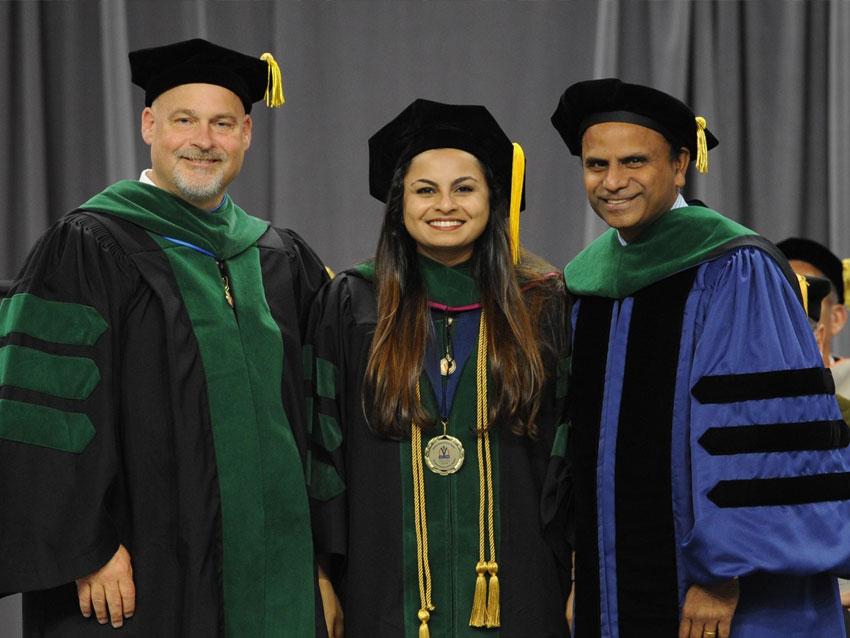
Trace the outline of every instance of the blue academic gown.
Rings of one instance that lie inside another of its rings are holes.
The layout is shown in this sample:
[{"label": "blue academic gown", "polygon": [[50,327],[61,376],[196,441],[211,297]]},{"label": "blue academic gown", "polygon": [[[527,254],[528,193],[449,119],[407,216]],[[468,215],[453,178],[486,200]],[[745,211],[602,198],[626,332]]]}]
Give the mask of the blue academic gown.
[{"label": "blue academic gown", "polygon": [[739,247],[665,278],[623,298],[581,297],[573,310],[574,340],[570,449],[575,465],[578,515],[576,583],[576,637],[676,636],[680,611],[689,585],[715,583],[737,576],[741,595],[733,621],[732,638],[810,638],[845,635],[834,573],[850,573],[850,456],[847,431],[802,307],[777,262],[757,247]]}]

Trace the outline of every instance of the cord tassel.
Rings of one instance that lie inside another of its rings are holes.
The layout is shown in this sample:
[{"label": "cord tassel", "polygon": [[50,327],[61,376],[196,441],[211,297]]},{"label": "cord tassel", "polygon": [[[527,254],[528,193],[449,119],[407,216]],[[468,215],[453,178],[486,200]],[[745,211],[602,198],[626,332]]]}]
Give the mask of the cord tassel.
[{"label": "cord tassel", "polygon": [[266,106],[273,108],[280,107],[285,101],[283,90],[281,69],[271,53],[267,52],[261,55],[260,59],[266,62],[268,66],[267,83],[265,98]]},{"label": "cord tassel", "polygon": [[430,613],[424,608],[419,610],[418,614],[418,618],[420,621],[419,634],[418,632],[419,638],[430,638],[430,632],[428,622],[430,619]]},{"label": "cord tassel", "polygon": [[469,625],[473,627],[482,627],[487,626],[487,617],[488,589],[485,574],[487,571],[487,563],[483,561],[479,561],[476,565],[475,570],[477,574],[475,586],[472,610],[469,622]]},{"label": "cord tassel", "polygon": [[500,625],[500,588],[498,576],[498,564],[494,561],[487,562],[487,570],[490,575],[488,584],[487,607],[487,614],[486,627],[491,628],[498,628]]},{"label": "cord tassel", "polygon": [[703,117],[697,116],[695,119],[697,126],[697,146],[696,167],[699,172],[704,174],[708,172],[708,150],[705,132],[707,125],[706,121]]}]

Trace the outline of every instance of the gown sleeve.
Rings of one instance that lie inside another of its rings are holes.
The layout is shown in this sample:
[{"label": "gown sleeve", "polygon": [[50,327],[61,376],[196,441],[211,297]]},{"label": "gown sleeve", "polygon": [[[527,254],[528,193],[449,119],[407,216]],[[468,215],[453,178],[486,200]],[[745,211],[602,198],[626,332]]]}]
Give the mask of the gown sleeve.
[{"label": "gown sleeve", "polygon": [[554,431],[550,434],[549,459],[541,492],[541,521],[545,538],[562,564],[569,565],[574,533],[573,488],[570,462],[567,453],[569,422],[566,406],[567,402],[571,356],[571,346],[570,299],[561,284],[546,305],[546,309],[541,318],[541,335],[543,343],[550,345],[544,352],[544,360],[549,368],[549,386],[544,394],[545,405],[541,406],[541,423],[547,422]]},{"label": "gown sleeve", "polygon": [[314,543],[317,555],[345,556],[347,538],[343,443],[345,420],[345,384],[340,377],[340,370],[345,364],[347,342],[345,326],[351,322],[348,311],[349,295],[344,274],[329,282],[319,292],[310,315],[305,362],[312,385],[312,397],[309,408],[310,446],[308,454],[308,493],[310,497],[314,534]]},{"label": "gown sleeve", "polygon": [[278,231],[287,238],[292,248],[289,252],[290,260],[293,276],[293,285],[296,302],[298,304],[297,313],[300,323],[300,333],[303,341],[306,335],[309,318],[315,297],[323,285],[330,279],[323,262],[308,244],[294,231],[286,229]]},{"label": "gown sleeve", "polygon": [[[850,565],[850,435],[839,411],[829,371],[824,369],[808,320],[796,296],[776,264],[761,250],[741,249],[707,267],[702,285],[706,288],[692,314],[693,336],[689,395],[679,399],[676,411],[686,410],[690,425],[686,445],[691,466],[681,471],[688,476],[692,517],[681,546],[686,580],[704,584],[759,572],[803,576],[826,572],[847,572]],[[687,362],[691,353],[685,352],[679,362]]]},{"label": "gown sleeve", "polygon": [[120,541],[127,543],[106,505],[115,495],[121,471],[118,429],[121,357],[120,346],[123,316],[132,304],[139,277],[120,247],[93,217],[74,213],[57,222],[37,243],[9,294],[0,304],[0,592],[6,593],[44,589],[70,582],[104,565],[115,552]]}]

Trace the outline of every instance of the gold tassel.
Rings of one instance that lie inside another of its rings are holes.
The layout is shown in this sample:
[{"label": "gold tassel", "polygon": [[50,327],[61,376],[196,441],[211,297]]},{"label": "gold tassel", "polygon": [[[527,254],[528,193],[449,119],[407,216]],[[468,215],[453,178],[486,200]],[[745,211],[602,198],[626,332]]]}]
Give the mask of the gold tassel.
[{"label": "gold tassel", "polygon": [[430,618],[430,613],[424,608],[419,610],[418,614],[418,618],[420,621],[419,634],[419,638],[430,638],[430,633],[429,629],[428,622]]},{"label": "gold tassel", "polygon": [[525,173],[525,154],[520,144],[513,142],[512,174],[509,216],[509,235],[512,260],[514,264],[518,264],[520,260],[520,212]]},{"label": "gold tassel", "polygon": [[487,570],[490,575],[488,586],[487,605],[487,614],[486,627],[491,628],[498,628],[500,625],[500,589],[498,575],[498,564],[494,561],[487,562]]},{"label": "gold tassel", "polygon": [[475,570],[477,574],[475,586],[472,610],[469,622],[469,626],[476,627],[484,627],[487,622],[487,583],[485,578],[485,574],[487,570],[487,562],[479,561],[476,565]]},{"label": "gold tassel", "polygon": [[807,280],[804,276],[797,274],[798,284],[800,288],[803,305],[806,315],[808,315],[808,292],[809,284]]},{"label": "gold tassel", "polygon": [[696,167],[699,172],[704,174],[708,172],[708,153],[707,142],[705,132],[707,125],[706,120],[702,117],[698,116],[695,118],[697,126],[697,146]]},{"label": "gold tassel", "polygon": [[286,102],[283,91],[281,69],[271,53],[267,52],[261,55],[260,59],[266,62],[268,66],[267,87],[266,86],[265,101],[267,106],[273,108],[279,107]]},{"label": "gold tassel", "polygon": [[850,307],[850,258],[846,258],[842,260],[843,270],[844,294],[844,298],[845,306]]}]

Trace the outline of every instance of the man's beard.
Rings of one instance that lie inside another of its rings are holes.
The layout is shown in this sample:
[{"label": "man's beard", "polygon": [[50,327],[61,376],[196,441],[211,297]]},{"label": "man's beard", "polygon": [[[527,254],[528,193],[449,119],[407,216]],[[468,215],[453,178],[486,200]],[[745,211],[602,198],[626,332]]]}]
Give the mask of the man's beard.
[{"label": "man's beard", "polygon": [[[204,173],[187,169],[177,168],[174,173],[174,183],[182,198],[192,203],[205,203],[212,199],[218,199],[224,192],[223,177],[223,165],[217,165],[214,172],[210,173],[205,181],[198,180]],[[207,160],[211,159],[226,160],[226,155],[215,153],[197,153],[189,155],[181,153],[180,158],[195,160]]]}]

